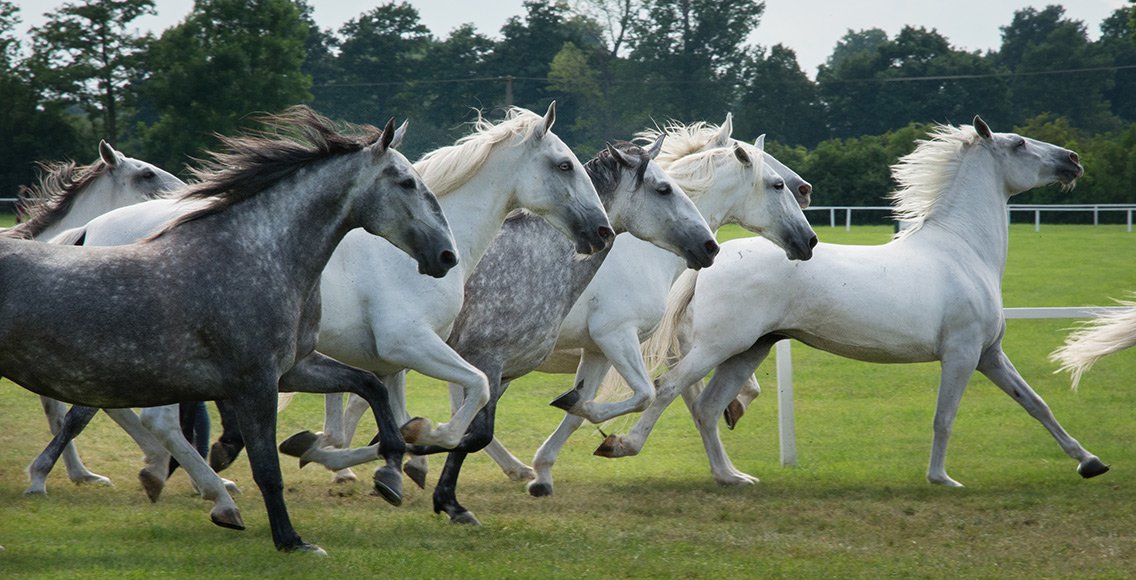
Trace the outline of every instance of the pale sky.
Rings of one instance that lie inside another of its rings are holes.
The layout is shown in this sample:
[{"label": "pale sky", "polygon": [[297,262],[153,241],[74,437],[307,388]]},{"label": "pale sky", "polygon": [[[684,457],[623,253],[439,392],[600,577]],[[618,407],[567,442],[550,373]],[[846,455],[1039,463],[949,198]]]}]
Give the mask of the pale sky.
[{"label": "pale sky", "polygon": [[[1099,37],[1099,24],[1116,9],[1127,5],[1126,0],[1053,0],[1036,2],[1023,0],[766,0],[765,16],[750,37],[751,42],[766,46],[780,43],[795,50],[802,68],[810,77],[815,77],[816,67],[827,58],[836,42],[850,29],[881,28],[892,37],[905,25],[934,28],[948,38],[956,48],[971,50],[997,49],[1001,39],[999,27],[1009,24],[1015,11],[1028,6],[1040,9],[1049,4],[1063,4],[1067,17],[1084,21],[1092,39]],[[463,23],[472,23],[482,33],[495,37],[506,20],[512,15],[523,15],[522,0],[413,0],[423,23],[439,38],[445,38],[452,29]],[[337,29],[345,22],[390,0],[312,0],[315,21],[324,29]],[[190,11],[193,0],[156,0],[158,16],[137,20],[139,27],[156,33],[181,21]],[[42,14],[63,4],[63,0],[15,0],[25,29],[43,22]]]}]

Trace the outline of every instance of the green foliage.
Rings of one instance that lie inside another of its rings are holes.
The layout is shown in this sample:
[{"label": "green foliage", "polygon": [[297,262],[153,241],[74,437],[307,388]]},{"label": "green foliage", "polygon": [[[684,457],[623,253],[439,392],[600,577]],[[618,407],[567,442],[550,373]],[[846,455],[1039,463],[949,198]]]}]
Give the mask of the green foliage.
[{"label": "green foliage", "polygon": [[147,160],[169,169],[177,169],[191,156],[197,156],[212,143],[211,133],[230,134],[236,131],[250,113],[261,111],[276,112],[293,104],[310,100],[310,78],[301,72],[309,30],[297,5],[289,0],[198,0],[190,14],[182,23],[166,31],[152,46],[147,56],[150,75],[140,90],[146,107],[157,120],[141,125],[141,136]]}]

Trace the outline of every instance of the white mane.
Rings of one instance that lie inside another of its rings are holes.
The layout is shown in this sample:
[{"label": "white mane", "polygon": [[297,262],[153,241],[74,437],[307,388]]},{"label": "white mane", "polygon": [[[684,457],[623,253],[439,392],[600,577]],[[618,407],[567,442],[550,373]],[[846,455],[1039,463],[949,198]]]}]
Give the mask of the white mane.
[{"label": "white mane", "polygon": [[[636,134],[634,140],[639,143],[653,143],[664,131],[666,135],[661,150],[655,161],[673,178],[682,182],[682,187],[690,198],[696,199],[714,186],[718,171],[727,162],[736,163],[733,147],[715,147],[708,149],[719,135],[720,129],[718,125],[702,122],[686,125],[672,120],[662,129],[657,128],[647,129]],[[753,169],[758,176],[764,173],[764,155],[755,146],[739,141],[732,142],[745,151],[753,162]]]},{"label": "white mane", "polygon": [[504,120],[496,124],[479,115],[473,124],[476,131],[459,139],[454,145],[443,147],[428,153],[413,165],[436,196],[443,196],[455,190],[481,168],[490,153],[496,145],[507,141],[514,143],[522,141],[543,128],[544,118],[524,108],[513,107],[509,110]]},{"label": "white mane", "polygon": [[943,193],[956,176],[964,149],[977,141],[979,137],[972,125],[957,127],[939,125],[930,134],[930,139],[917,141],[918,145],[913,152],[903,157],[891,167],[893,178],[899,187],[887,197],[893,202],[893,215],[897,220],[914,222],[913,226],[900,233],[897,237],[909,234],[918,229],[931,212]]}]

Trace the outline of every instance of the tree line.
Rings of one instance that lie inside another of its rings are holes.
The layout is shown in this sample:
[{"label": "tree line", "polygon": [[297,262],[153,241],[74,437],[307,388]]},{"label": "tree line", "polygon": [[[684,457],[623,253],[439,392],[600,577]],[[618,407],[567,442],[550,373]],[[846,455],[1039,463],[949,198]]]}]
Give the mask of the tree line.
[{"label": "tree line", "polygon": [[557,132],[584,158],[605,144],[666,120],[720,122],[732,111],[736,138],[752,139],[765,132],[769,150],[814,183],[818,205],[879,205],[891,187],[888,166],[909,150],[934,122],[965,123],[979,113],[997,130],[1012,130],[1078,150],[1088,171],[1073,193],[1043,188],[1020,201],[1036,203],[1133,203],[1136,197],[1136,5],[1116,10],[1101,23],[1099,39],[1091,41],[1086,23],[1068,18],[1060,5],[1021,9],[1001,28],[1002,44],[996,51],[962,51],[935,29],[908,26],[892,37],[879,28],[847,32],[811,80],[790,48],[747,43],[763,16],[764,2],[749,0],[620,0],[530,1],[492,37],[465,24],[438,38],[424,25],[412,3],[395,1],[365,11],[333,31],[318,28],[307,0],[198,0],[183,21],[159,34],[139,34],[131,22],[155,11],[153,0],[76,0],[64,3],[24,40],[18,36],[19,10],[8,0],[0,0],[0,130],[0,196],[12,197],[20,185],[33,182],[35,160],[93,158],[97,140],[103,137],[128,153],[176,172],[215,143],[214,133],[230,134],[243,127],[251,114],[306,103],[332,118],[379,125],[391,116],[412,120],[405,151],[411,158],[463,135],[480,110],[491,116],[509,104],[541,111],[555,98],[558,106]]}]

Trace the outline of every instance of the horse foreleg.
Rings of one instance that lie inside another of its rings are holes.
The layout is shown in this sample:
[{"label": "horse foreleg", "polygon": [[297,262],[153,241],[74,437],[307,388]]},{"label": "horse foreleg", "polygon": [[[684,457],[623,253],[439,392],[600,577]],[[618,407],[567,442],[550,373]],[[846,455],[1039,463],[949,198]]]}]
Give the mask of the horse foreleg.
[{"label": "horse foreleg", "polygon": [[222,432],[218,439],[211,447],[209,453],[209,466],[218,473],[229,467],[239,455],[244,446],[244,439],[238,427],[239,420],[232,405],[226,401],[219,400],[214,402],[219,412],[222,428]]},{"label": "horse foreleg", "polygon": [[301,551],[327,554],[316,545],[305,543],[291,524],[283,494],[283,483],[275,441],[278,393],[276,385],[269,379],[231,386],[237,398],[228,399],[231,406],[248,450],[248,456],[254,479],[263,497],[275,546],[280,551]]},{"label": "horse foreleg", "polygon": [[[140,422],[180,464],[192,481],[199,493],[204,499],[215,502],[210,514],[211,519],[216,525],[228,528],[243,530],[245,527],[236,504],[228,492],[228,486],[233,484],[219,477],[205,462],[199,451],[184,436],[179,419],[179,405],[146,408],[141,411]],[[157,493],[150,497],[152,501],[157,500]]]},{"label": "horse foreleg", "polygon": [[[325,407],[324,432],[328,445],[337,448],[343,448],[348,447],[353,436],[357,420],[349,426],[344,407],[344,393],[330,393],[325,396]],[[357,476],[349,467],[338,471],[333,474],[333,483],[339,484],[357,481]]]},{"label": "horse foreleg", "polygon": [[949,477],[945,468],[946,452],[953,425],[961,399],[967,387],[967,383],[975,368],[975,357],[954,355],[944,357],[941,362],[941,377],[933,423],[933,441],[927,476],[928,482],[954,487],[962,487],[962,484]]},{"label": "horse foreleg", "polygon": [[[491,458],[511,481],[522,482],[534,479],[535,474],[532,468],[525,464],[510,452],[498,438],[494,436],[484,448],[485,453]],[[450,384],[451,406],[455,409],[462,403],[463,389],[458,385]],[[507,389],[507,384],[501,390]],[[421,456],[424,461],[425,456]]]},{"label": "horse foreleg", "polygon": [[[655,390],[641,353],[637,328],[627,325],[610,332],[593,334],[593,338],[603,353],[584,352],[577,375],[588,364],[593,366],[603,364],[605,374],[609,366],[613,366],[632,390],[632,394],[625,400],[614,402],[593,402],[594,390],[591,397],[577,397],[580,402],[564,410],[584,417],[594,423],[600,423],[625,414],[642,411],[652,402],[655,396]],[[578,376],[577,389],[582,384]]]},{"label": "horse foreleg", "polygon": [[1068,434],[1058,422],[1044,400],[1030,387],[998,345],[985,352],[979,363],[978,370],[1012,398],[1047,429],[1056,440],[1065,453],[1079,462],[1077,470],[1083,478],[1090,478],[1107,472],[1110,468],[1096,456],[1087,451],[1079,442]]},{"label": "horse foreleg", "polygon": [[[59,457],[70,445],[72,439],[79,434],[99,409],[89,407],[75,406],[56,422],[52,422],[54,434],[48,445],[34,461],[30,464],[28,469],[30,484],[24,493],[28,495],[39,495],[46,494],[45,480]],[[48,402],[64,404],[55,400],[41,397],[46,411]],[[111,481],[104,477],[102,483],[109,485]]]},{"label": "horse foreleg", "polygon": [[[69,479],[76,484],[83,484],[112,485],[111,479],[92,472],[83,464],[74,444],[68,438],[68,443],[56,457],[62,456]],[[41,396],[40,401],[53,436],[57,434],[63,425],[65,416],[68,412],[68,408],[65,403],[46,397]],[[26,493],[46,493],[45,481],[51,467],[48,467],[48,472],[38,473],[30,471],[31,484]],[[54,466],[55,459],[51,459]]]},{"label": "horse foreleg", "polygon": [[386,500],[396,506],[402,503],[402,481],[400,468],[405,451],[405,444],[391,410],[387,390],[377,376],[372,373],[346,365],[317,352],[313,352],[300,361],[280,379],[281,390],[325,393],[345,390],[359,395],[369,402],[377,421],[380,440],[376,453],[386,459],[386,464],[374,473],[374,489]]},{"label": "horse foreleg", "polygon": [[[567,412],[558,427],[541,445],[534,456],[533,465],[536,477],[528,486],[528,493],[537,497],[552,495],[553,491],[552,469],[561,450],[573,433],[583,425],[584,417]],[[576,380],[575,390],[579,395],[581,400],[589,401],[594,399],[601,383],[611,366],[607,358],[603,354],[585,350],[579,360],[575,376]]]}]

